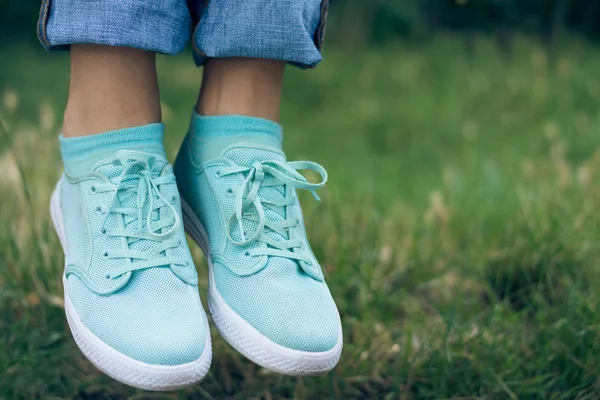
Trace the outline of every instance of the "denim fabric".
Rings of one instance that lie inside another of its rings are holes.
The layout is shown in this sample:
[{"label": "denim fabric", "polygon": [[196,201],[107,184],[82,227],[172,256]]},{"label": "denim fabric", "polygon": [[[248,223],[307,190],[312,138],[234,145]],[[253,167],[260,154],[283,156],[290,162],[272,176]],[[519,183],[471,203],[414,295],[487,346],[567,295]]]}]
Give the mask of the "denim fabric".
[{"label": "denim fabric", "polygon": [[183,50],[189,38],[191,29],[191,18],[185,0],[43,0],[38,27],[38,35],[41,42],[46,48],[64,48],[73,43],[90,43],[134,47],[169,54],[175,54]]},{"label": "denim fabric", "polygon": [[66,49],[72,43],[90,43],[134,47],[173,55],[182,51],[191,35],[192,14],[198,22],[192,36],[195,60],[199,66],[209,57],[254,57],[284,60],[303,67],[314,67],[322,58],[320,53],[327,10],[328,0],[122,0],[43,0],[38,25],[38,38],[47,49]]},{"label": "denim fabric", "polygon": [[313,67],[322,60],[320,49],[322,41],[323,29],[321,22],[325,20],[328,2],[319,0],[210,0],[206,6],[199,0],[197,12],[201,17],[192,37],[197,64],[202,64],[206,57],[235,57],[240,56],[283,60],[302,66]]}]

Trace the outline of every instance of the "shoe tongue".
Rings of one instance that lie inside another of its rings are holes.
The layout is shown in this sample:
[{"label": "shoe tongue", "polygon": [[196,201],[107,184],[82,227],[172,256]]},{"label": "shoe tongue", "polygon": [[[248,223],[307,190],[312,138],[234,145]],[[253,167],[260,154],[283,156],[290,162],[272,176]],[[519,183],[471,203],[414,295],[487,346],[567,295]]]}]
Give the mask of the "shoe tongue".
[{"label": "shoe tongue", "polygon": [[[126,160],[125,162],[117,163],[113,162],[114,158],[108,158],[100,161],[93,167],[93,171],[101,174],[114,181],[114,178],[118,177],[123,173],[125,169],[136,163],[136,160]],[[169,163],[161,157],[154,157],[155,161],[152,166],[152,176],[159,176],[164,168]],[[128,170],[127,174],[136,174],[142,170],[143,166],[139,164],[134,166],[133,166]]]},{"label": "shoe tongue", "polygon": [[[274,161],[286,162],[286,156],[279,150],[274,148],[270,149],[266,149],[262,147],[253,147],[245,143],[244,146],[228,148],[222,155],[241,166],[251,167],[255,162]],[[280,186],[274,186],[260,187],[258,194],[262,199],[274,201],[285,197],[285,188],[283,184]],[[275,210],[265,207],[265,218],[270,221],[274,222],[283,221],[286,217],[285,210]],[[278,242],[289,239],[267,228],[265,231],[266,237]],[[248,220],[244,220],[245,227],[250,230],[256,229],[256,226]],[[293,263],[291,260],[285,259],[286,260]]]},{"label": "shoe tongue", "polygon": [[[134,175],[142,170],[142,165],[137,165],[131,166],[133,160],[124,164],[117,165],[110,161],[98,163],[95,168],[95,172],[102,174],[115,183],[120,175],[128,168],[127,175]],[[117,200],[116,207],[138,209],[138,193],[130,191],[126,193],[119,191]],[[153,247],[157,243],[146,239],[130,239],[129,248],[133,250],[145,251]],[[150,207],[150,196],[154,195],[154,202],[159,201],[158,196],[154,192],[147,191],[142,212],[142,229],[147,230],[147,223],[148,207]],[[129,216],[124,216],[125,227],[131,230],[135,230],[139,229],[139,219]],[[157,221],[161,217],[169,217],[172,212],[168,207],[160,207],[160,216],[158,210],[153,213],[152,217],[153,221]],[[152,168],[152,177],[160,176],[167,163],[163,161],[157,161]],[[121,218],[117,214],[113,213],[109,216],[107,223],[108,227],[114,228],[118,228],[118,218]],[[168,199],[168,195],[163,192],[163,196]],[[167,227],[162,229],[169,229]]]},{"label": "shoe tongue", "polygon": [[273,148],[268,149],[261,147],[251,147],[251,144],[238,147],[231,147],[222,154],[227,158],[230,159],[240,166],[245,166],[249,167],[256,162],[260,162],[270,160],[284,162],[286,161],[285,155],[280,150]]}]

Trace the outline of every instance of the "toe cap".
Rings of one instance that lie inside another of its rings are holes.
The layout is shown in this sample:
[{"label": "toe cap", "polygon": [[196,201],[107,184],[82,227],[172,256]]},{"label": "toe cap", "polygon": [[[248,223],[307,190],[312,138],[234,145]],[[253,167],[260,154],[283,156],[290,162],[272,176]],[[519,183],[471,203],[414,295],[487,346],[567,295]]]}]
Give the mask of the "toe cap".
[{"label": "toe cap", "polygon": [[273,342],[290,349],[309,352],[325,352],[331,350],[339,343],[341,332],[340,320],[337,308],[326,284],[315,280],[286,260],[278,265],[274,263],[258,273],[253,275],[240,277],[233,274],[225,267],[217,265],[214,270],[218,292],[233,310],[263,335]]},{"label": "toe cap", "polygon": [[[317,312],[310,315],[292,317],[288,316],[288,323],[283,323],[279,330],[266,333],[271,340],[285,347],[299,351],[312,352],[326,352],[332,350],[338,344],[340,331],[338,321],[330,316],[324,316]],[[293,322],[296,318],[302,321],[301,325]],[[260,326],[256,328],[262,331],[263,327]]]},{"label": "toe cap", "polygon": [[[143,363],[158,365],[179,365],[195,361],[201,357],[205,349],[209,332],[206,322],[206,318],[199,299],[197,287],[188,285],[179,280],[171,280],[166,274],[158,279],[151,279],[164,272],[157,270],[140,271],[128,284],[124,289],[107,296],[96,295],[77,277],[69,275],[68,282],[69,296],[82,322],[95,336],[120,353]],[[149,280],[157,282],[168,282],[168,284],[155,284],[153,290],[148,289]]]}]

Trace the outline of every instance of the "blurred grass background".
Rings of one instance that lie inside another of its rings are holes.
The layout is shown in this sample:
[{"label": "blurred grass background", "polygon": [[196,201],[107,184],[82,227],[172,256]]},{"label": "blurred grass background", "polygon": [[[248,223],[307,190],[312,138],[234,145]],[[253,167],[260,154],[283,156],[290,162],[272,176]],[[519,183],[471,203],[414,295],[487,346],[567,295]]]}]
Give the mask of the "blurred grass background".
[{"label": "blurred grass background", "polygon": [[[47,213],[49,197],[62,168],[56,139],[68,89],[68,54],[43,52],[30,32],[24,38],[16,28],[0,34],[0,242],[0,399],[247,399],[372,399],[600,399],[599,235],[600,169],[600,52],[593,39],[597,28],[592,1],[520,2],[476,1],[443,4],[466,21],[463,25],[438,22],[422,7],[430,2],[360,2],[333,2],[324,62],[313,71],[287,70],[282,115],[289,159],[311,159],[324,165],[331,175],[320,204],[303,195],[303,206],[313,249],[321,262],[344,321],[345,347],[339,366],[328,377],[290,378],[266,372],[237,354],[213,331],[214,359],[211,373],[200,386],[176,393],[153,394],[126,387],[101,374],[81,356],[68,331],[62,307],[63,254]],[[184,135],[201,76],[189,53],[176,57],[158,57],[169,156],[172,160]],[[553,5],[518,17],[519,24],[505,16],[479,20],[482,10],[508,10],[505,4]],[[191,242],[200,275],[203,300],[206,287],[205,259]],[[6,10],[27,9],[26,2],[1,2],[0,20],[7,21]],[[409,29],[396,19],[386,25],[379,18],[392,18],[394,6],[404,9]],[[576,23],[571,11],[585,3],[589,25]]]}]

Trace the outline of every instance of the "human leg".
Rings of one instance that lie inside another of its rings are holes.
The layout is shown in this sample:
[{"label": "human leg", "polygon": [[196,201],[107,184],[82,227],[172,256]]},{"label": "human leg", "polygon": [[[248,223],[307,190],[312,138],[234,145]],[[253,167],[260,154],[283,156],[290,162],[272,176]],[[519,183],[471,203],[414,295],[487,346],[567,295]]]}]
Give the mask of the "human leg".
[{"label": "human leg", "polygon": [[76,342],[85,356],[105,373],[126,384],[149,390],[169,390],[191,385],[201,380],[208,371],[211,357],[211,346],[207,320],[199,299],[196,274],[183,230],[179,194],[171,167],[166,159],[162,141],[163,136],[154,63],[154,52],[175,53],[186,44],[187,34],[176,30],[189,29],[189,17],[184,1],[136,2],[119,0],[85,1],[53,0],[44,2],[40,20],[40,39],[46,47],[71,48],[71,86],[60,143],[65,170],[52,196],[51,215],[65,253],[65,271],[63,278],[67,319]]},{"label": "human leg", "polygon": [[[205,64],[203,86],[188,134],[178,156],[175,169],[184,204],[183,209],[187,230],[209,257],[209,304],[213,320],[223,337],[241,353],[266,368],[290,375],[312,375],[327,372],[335,366],[341,354],[342,338],[340,318],[318,263],[308,243],[296,190],[303,189],[313,192],[324,185],[328,175],[319,164],[307,162],[288,162],[282,149],[282,127],[277,123],[285,62],[313,67],[319,60],[324,10],[321,1],[280,1],[276,3],[256,0],[227,3],[212,1],[204,12],[194,38],[197,59]],[[311,183],[296,171],[308,168],[321,175],[321,182]]]}]

